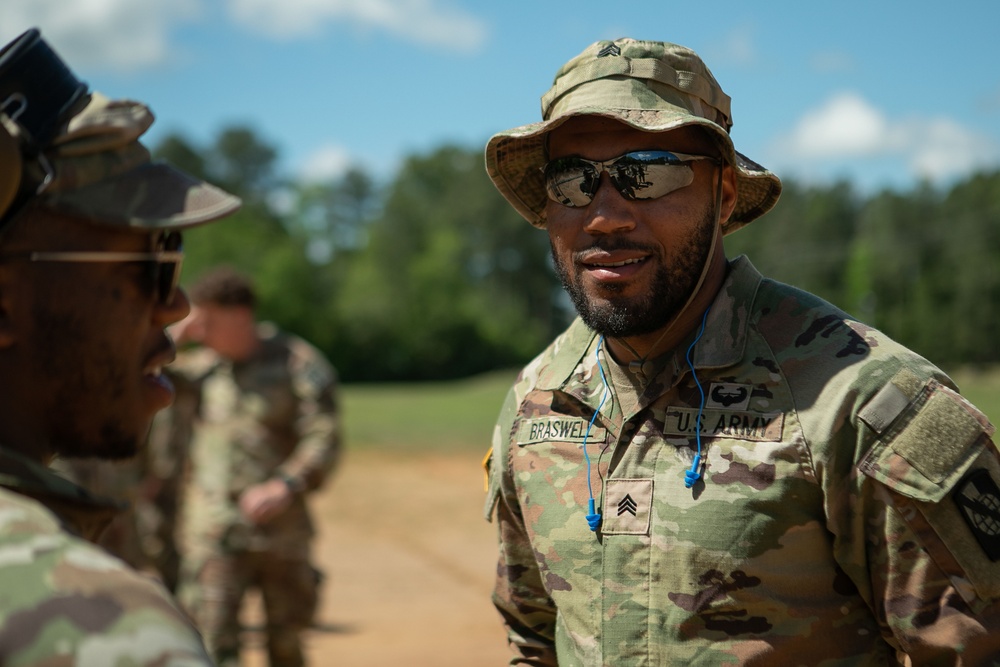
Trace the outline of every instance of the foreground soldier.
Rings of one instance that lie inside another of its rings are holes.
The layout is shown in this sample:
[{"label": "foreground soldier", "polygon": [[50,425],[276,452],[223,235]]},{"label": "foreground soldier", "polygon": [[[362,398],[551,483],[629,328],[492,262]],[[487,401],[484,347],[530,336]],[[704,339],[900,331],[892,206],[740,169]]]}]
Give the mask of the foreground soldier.
[{"label": "foreground soldier", "polygon": [[45,466],[57,456],[116,459],[134,456],[155,412],[172,402],[173,390],[160,371],[175,355],[164,327],[183,318],[190,308],[186,296],[176,287],[182,257],[179,228],[212,220],[234,212],[240,203],[235,198],[166,165],[152,162],[138,139],[153,121],[148,108],[132,101],[110,101],[79,83],[35,31],[28,31],[0,54],[0,391],[0,663],[7,666],[44,665],[211,665],[195,629],[162,587],[92,544],[117,507],[52,474]]},{"label": "foreground soldier", "polygon": [[[178,342],[200,343],[202,348],[183,353],[170,371],[177,379],[179,404],[193,406],[194,410],[173,412],[175,435],[190,438],[190,479],[184,493],[181,596],[205,638],[206,645],[220,666],[237,665],[239,656],[239,609],[247,589],[256,588],[260,591],[266,618],[268,659],[273,667],[295,667],[305,663],[299,636],[312,622],[320,580],[309,560],[313,529],[305,498],[321,486],[337,462],[341,450],[335,372],[319,351],[303,340],[255,320],[256,295],[249,278],[225,266],[200,277],[190,292],[195,305],[190,316],[175,329]],[[171,451],[188,450],[188,443],[174,442]]]},{"label": "foreground soldier", "polygon": [[487,169],[498,189],[529,222],[548,231],[556,267],[581,317],[521,373],[503,408],[495,433],[487,513],[497,517],[501,545],[495,601],[506,623],[516,664],[557,665],[765,664],[774,665],[996,664],[1000,659],[1000,532],[998,519],[1000,467],[991,424],[927,361],[812,295],[761,277],[745,257],[727,262],[721,239],[773,207],[781,189],[777,177],[733,150],[729,99],[695,53],[673,44],[623,40],[596,43],[561,69],[543,101],[543,122],[498,134],[487,144]]}]

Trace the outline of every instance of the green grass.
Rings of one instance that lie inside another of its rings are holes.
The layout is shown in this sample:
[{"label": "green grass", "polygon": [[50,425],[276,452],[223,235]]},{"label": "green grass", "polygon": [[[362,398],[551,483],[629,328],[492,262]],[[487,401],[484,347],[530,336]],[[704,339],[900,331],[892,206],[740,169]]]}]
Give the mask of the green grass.
[{"label": "green grass", "polygon": [[994,425],[1000,424],[1000,367],[986,369],[970,368],[964,368],[950,373],[963,395],[987,415]]},{"label": "green grass", "polygon": [[[447,450],[466,449],[486,451],[490,444],[493,426],[505,396],[517,372],[509,369],[453,382],[402,384],[346,385],[342,390],[344,409],[346,446],[350,448],[374,448],[398,450]],[[994,424],[1000,423],[1000,367],[986,370],[962,369],[952,374],[965,396],[987,414]]]},{"label": "green grass", "polygon": [[347,448],[375,447],[384,449],[435,450],[472,449],[486,451],[490,445],[493,427],[507,392],[516,377],[517,370],[505,370],[456,381],[406,384],[345,385],[342,390],[345,438]]}]

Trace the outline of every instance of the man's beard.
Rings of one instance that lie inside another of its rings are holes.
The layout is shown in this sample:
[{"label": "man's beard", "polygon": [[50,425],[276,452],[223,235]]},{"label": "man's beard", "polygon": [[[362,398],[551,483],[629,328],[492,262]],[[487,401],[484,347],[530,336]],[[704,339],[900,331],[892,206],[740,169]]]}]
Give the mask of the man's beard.
[{"label": "man's beard", "polygon": [[[93,458],[120,460],[135,456],[140,440],[145,434],[128,431],[115,411],[93,403],[117,403],[125,393],[124,372],[118,360],[121,356],[107,346],[86,346],[79,338],[85,334],[67,338],[65,331],[86,332],[85,324],[71,315],[56,313],[44,307],[37,307],[32,311],[38,327],[36,343],[34,347],[35,366],[44,377],[59,379],[52,386],[50,397],[52,419],[49,425],[49,445],[53,453],[65,458]],[[98,425],[94,423],[94,414],[104,414]],[[91,425],[86,429],[82,428],[83,423]]]},{"label": "man's beard", "polygon": [[[576,264],[563,265],[553,247],[552,256],[563,286],[585,324],[600,335],[616,338],[625,338],[653,333],[667,326],[683,309],[696,286],[709,259],[713,238],[714,215],[709,210],[696,234],[676,253],[670,266],[662,264],[657,267],[648,292],[636,297],[607,298],[605,303],[592,302],[582,286]],[[657,254],[657,248],[629,242],[620,237],[613,236],[595,241],[593,247],[608,251],[628,249],[643,250],[651,253],[650,262]],[[616,286],[610,285],[603,288],[609,292],[614,291]]]}]

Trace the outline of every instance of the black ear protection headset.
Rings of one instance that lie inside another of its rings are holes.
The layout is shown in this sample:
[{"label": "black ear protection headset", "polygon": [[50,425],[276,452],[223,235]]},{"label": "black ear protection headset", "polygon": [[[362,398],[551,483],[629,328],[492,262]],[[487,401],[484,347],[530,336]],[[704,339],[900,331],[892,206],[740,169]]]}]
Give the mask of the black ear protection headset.
[{"label": "black ear protection headset", "polygon": [[[48,146],[68,112],[88,91],[87,85],[77,79],[61,59],[42,37],[38,29],[33,28],[25,32],[0,50],[0,118],[17,126],[17,136],[12,135],[6,124],[0,122],[0,228],[31,197],[43,191],[54,174],[43,153]],[[44,176],[39,183],[25,182],[25,165],[33,161],[38,163]]]}]

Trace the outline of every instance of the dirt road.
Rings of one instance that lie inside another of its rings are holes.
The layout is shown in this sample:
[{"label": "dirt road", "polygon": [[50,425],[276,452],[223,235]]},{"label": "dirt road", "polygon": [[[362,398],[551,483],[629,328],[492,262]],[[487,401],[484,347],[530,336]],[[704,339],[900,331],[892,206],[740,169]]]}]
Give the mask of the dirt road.
[{"label": "dirt road", "polygon": [[[318,628],[305,637],[310,667],[473,667],[506,664],[509,655],[499,618],[489,601],[495,569],[495,539],[493,526],[480,518],[484,495],[479,453],[411,455],[350,451],[335,479],[312,500],[319,531],[315,554],[316,562],[327,573]],[[259,650],[251,650],[245,663],[251,667],[267,665]],[[246,615],[248,626],[257,626],[252,603]],[[247,637],[250,644],[259,644],[258,632],[251,630]]]}]

